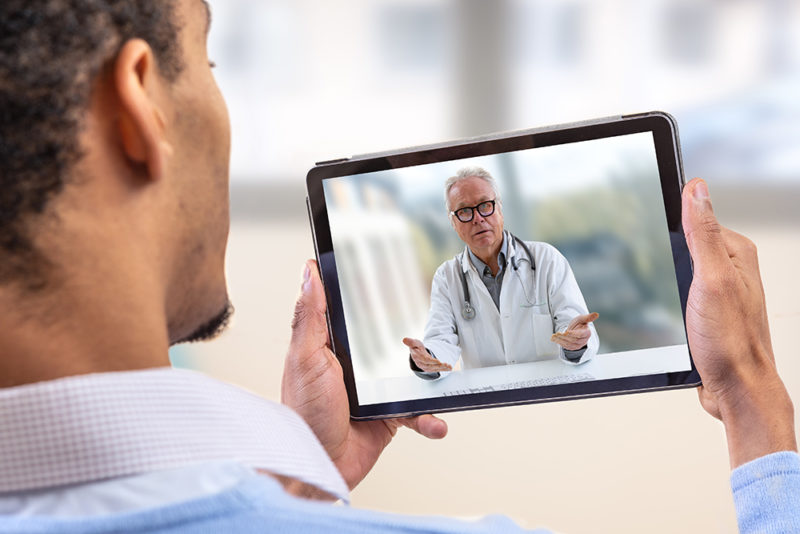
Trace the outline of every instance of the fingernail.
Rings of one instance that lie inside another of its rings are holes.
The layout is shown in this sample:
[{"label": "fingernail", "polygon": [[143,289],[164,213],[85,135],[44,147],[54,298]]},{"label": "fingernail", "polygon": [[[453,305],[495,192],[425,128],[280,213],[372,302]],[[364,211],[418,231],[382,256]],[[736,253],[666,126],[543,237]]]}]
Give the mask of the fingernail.
[{"label": "fingernail", "polygon": [[693,197],[696,201],[700,202],[704,202],[710,200],[709,192],[707,186],[705,182],[701,180],[696,185],[693,191]]},{"label": "fingernail", "polygon": [[310,282],[310,278],[311,274],[309,266],[306,264],[304,269],[302,289],[304,293],[309,291],[311,286]]}]

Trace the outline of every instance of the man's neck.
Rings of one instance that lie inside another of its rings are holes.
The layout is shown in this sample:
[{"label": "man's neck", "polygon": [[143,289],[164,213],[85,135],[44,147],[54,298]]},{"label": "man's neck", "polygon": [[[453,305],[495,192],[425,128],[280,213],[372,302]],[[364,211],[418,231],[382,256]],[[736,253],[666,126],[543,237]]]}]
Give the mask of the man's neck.
[{"label": "man's neck", "polygon": [[491,271],[493,276],[496,276],[499,270],[498,256],[502,248],[502,242],[500,247],[493,251],[489,252],[489,253],[472,251],[478,259],[488,266]]},{"label": "man's neck", "polygon": [[27,297],[15,290],[2,286],[0,290],[0,309],[6,310],[0,317],[0,387],[9,387],[81,374],[149,368],[169,365],[167,333],[163,316],[159,321],[159,310],[145,310],[141,300],[136,300],[134,295],[123,292],[116,298],[103,298],[92,292],[74,295],[65,290]]},{"label": "man's neck", "polygon": [[477,251],[470,249],[475,256],[488,266],[494,277],[498,274],[500,267],[498,261],[498,257],[503,248],[505,241],[505,232],[503,238],[497,246],[490,250],[485,250]]}]

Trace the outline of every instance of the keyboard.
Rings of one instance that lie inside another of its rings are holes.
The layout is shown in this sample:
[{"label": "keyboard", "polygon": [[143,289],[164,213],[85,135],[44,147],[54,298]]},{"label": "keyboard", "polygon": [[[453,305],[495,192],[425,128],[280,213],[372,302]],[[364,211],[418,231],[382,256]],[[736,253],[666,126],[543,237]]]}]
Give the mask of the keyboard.
[{"label": "keyboard", "polygon": [[588,373],[584,372],[583,373],[537,378],[517,381],[501,384],[497,384],[471,388],[466,388],[448,391],[443,393],[443,396],[451,396],[517,389],[565,384],[596,380],[596,377]]}]

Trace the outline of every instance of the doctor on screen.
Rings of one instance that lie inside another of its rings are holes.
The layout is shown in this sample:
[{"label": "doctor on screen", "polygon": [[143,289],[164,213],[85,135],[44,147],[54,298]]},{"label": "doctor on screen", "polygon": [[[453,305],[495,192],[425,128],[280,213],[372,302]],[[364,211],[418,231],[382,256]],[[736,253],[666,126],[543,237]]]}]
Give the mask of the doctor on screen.
[{"label": "doctor on screen", "polygon": [[437,269],[432,282],[431,303],[423,341],[405,337],[402,342],[410,348],[410,367],[420,378],[437,379],[451,371],[460,358],[465,369],[527,362],[558,358],[568,364],[576,365],[588,361],[598,350],[598,336],[592,323],[599,315],[589,312],[567,260],[551,245],[541,242],[522,241],[504,228],[501,199],[494,178],[481,167],[463,168],[445,182],[445,198],[451,224],[467,247],[455,257],[445,262]]}]

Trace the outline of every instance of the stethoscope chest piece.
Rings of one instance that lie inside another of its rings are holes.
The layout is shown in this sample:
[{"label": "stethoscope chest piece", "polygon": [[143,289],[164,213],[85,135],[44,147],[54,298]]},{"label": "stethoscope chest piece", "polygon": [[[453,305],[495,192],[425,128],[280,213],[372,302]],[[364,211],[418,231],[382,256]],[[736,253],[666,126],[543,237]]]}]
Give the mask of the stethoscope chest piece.
[{"label": "stethoscope chest piece", "polygon": [[473,306],[469,302],[465,302],[463,306],[461,311],[462,317],[466,320],[472,320],[476,316],[476,312]]}]

